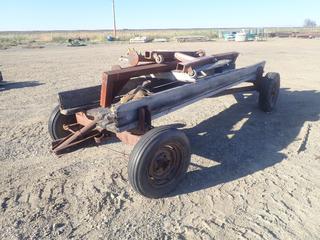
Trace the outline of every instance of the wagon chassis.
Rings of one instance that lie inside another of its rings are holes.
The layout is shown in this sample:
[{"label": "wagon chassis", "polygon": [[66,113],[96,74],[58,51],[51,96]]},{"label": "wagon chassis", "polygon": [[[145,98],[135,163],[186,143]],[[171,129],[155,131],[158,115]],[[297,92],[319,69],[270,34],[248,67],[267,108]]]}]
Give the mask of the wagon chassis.
[{"label": "wagon chassis", "polygon": [[[101,85],[82,89],[68,91],[59,93],[59,105],[52,113],[49,120],[49,131],[53,140],[52,148],[54,153],[61,154],[80,143],[93,139],[99,144],[102,139],[115,136],[123,142],[128,144],[135,145],[130,157],[128,170],[129,180],[135,190],[146,197],[155,198],[162,197],[174,188],[187,170],[190,160],[190,148],[188,139],[181,131],[168,127],[153,128],[152,120],[191,104],[204,98],[251,91],[259,91],[259,106],[263,111],[268,112],[272,111],[276,103],[280,85],[280,76],[276,73],[268,73],[264,75],[265,62],[261,62],[251,66],[235,69],[235,63],[239,54],[235,52],[205,56],[204,51],[148,51],[140,53],[130,49],[125,58],[130,66],[123,69],[118,65],[112,67],[112,71],[103,72]],[[250,86],[234,87],[242,83],[249,83]]]}]

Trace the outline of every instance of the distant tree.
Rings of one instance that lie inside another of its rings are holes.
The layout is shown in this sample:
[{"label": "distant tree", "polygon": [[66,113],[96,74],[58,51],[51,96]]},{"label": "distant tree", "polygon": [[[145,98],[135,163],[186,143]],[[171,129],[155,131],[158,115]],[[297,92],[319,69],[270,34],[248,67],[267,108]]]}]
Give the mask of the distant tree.
[{"label": "distant tree", "polygon": [[307,27],[316,27],[317,25],[316,21],[309,19],[305,19],[304,21],[304,25],[302,26]]}]

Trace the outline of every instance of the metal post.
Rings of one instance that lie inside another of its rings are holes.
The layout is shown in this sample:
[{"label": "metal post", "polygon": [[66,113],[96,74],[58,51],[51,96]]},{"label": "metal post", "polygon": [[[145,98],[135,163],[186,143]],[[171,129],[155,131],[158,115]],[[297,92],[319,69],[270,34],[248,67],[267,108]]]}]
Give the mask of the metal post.
[{"label": "metal post", "polygon": [[114,27],[113,33],[115,39],[116,37],[116,24],[115,9],[115,5],[114,0],[112,1],[113,3],[113,29]]}]

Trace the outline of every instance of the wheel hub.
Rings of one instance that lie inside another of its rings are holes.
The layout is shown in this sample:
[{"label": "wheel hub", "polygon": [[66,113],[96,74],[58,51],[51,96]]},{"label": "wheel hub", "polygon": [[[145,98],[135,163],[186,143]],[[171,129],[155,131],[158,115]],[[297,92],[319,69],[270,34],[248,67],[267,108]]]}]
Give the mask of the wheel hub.
[{"label": "wheel hub", "polygon": [[170,155],[169,157],[167,152],[163,152],[157,156],[154,162],[154,169],[153,169],[156,175],[160,175],[160,176],[166,173],[170,168],[172,164],[172,159]]},{"label": "wheel hub", "polygon": [[166,184],[172,180],[176,174],[179,169],[179,165],[181,160],[180,156],[181,156],[174,147],[167,145],[159,149],[156,153],[152,161],[151,162],[149,169],[149,180],[150,178],[152,184],[155,185],[162,185]]}]

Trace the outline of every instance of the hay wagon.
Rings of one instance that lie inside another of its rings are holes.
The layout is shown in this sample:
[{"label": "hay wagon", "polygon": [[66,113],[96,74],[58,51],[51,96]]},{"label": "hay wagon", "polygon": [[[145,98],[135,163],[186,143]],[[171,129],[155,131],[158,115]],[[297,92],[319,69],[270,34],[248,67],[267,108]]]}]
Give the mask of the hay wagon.
[{"label": "hay wagon", "polygon": [[[113,66],[111,71],[103,72],[102,85],[58,93],[59,104],[53,111],[49,120],[49,132],[53,140],[53,152],[57,154],[64,153],[73,147],[85,141],[94,140],[98,143],[104,138],[115,136],[123,142],[134,146],[129,158],[128,169],[129,180],[133,188],[142,195],[151,198],[158,198],[166,195],[174,189],[187,171],[190,161],[191,152],[188,137],[181,131],[168,126],[158,127],[152,127],[152,120],[162,116],[207,97],[247,91],[259,91],[259,105],[262,111],[269,112],[274,109],[279,92],[280,82],[280,76],[277,72],[264,74],[265,61],[247,67],[236,69],[236,60],[239,54],[235,52],[206,56],[204,51],[148,51],[141,53],[130,50],[125,58],[130,66],[122,69],[119,65]],[[239,83],[248,82],[248,86],[236,87]]]}]

